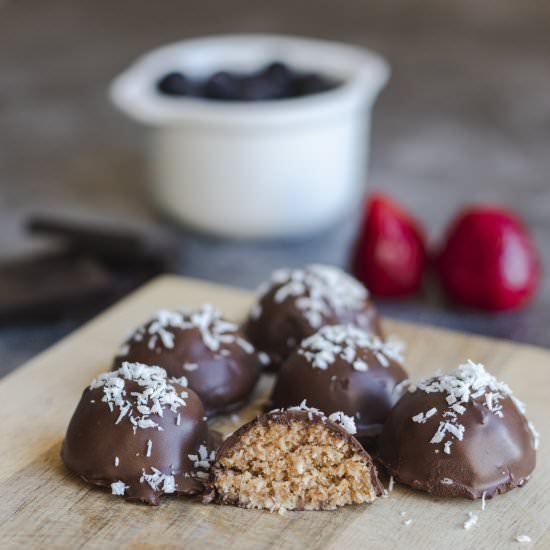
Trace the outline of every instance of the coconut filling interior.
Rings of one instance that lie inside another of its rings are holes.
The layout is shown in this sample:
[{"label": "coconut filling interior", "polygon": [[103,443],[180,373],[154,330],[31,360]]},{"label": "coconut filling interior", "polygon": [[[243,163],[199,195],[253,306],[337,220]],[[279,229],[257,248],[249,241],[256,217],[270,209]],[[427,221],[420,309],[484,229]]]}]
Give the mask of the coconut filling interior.
[{"label": "coconut filling interior", "polygon": [[321,423],[311,423],[295,420],[288,424],[269,422],[265,425],[255,424],[229,449],[220,457],[214,468],[215,474],[214,483],[217,493],[223,502],[250,508],[278,511],[299,509],[312,510],[329,510],[349,504],[371,502],[376,498],[376,490],[371,481],[371,466],[363,455],[354,448],[345,437],[339,436]]}]

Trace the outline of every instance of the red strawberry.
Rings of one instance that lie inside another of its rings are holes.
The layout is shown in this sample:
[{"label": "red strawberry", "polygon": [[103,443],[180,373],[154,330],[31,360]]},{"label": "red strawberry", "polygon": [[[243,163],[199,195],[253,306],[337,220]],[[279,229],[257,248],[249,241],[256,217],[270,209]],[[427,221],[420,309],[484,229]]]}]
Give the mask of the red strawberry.
[{"label": "red strawberry", "polygon": [[383,193],[372,194],[366,204],[366,210],[361,232],[357,241],[353,261],[353,272],[369,289],[372,293],[381,296],[404,296],[414,293],[420,288],[426,260],[426,249],[423,234],[417,222],[395,202]]},{"label": "red strawberry", "polygon": [[450,226],[444,247],[438,259],[438,267],[443,286],[456,301],[468,306],[490,310],[505,310],[519,307],[529,300],[536,289],[540,276],[540,268],[536,249],[524,225],[514,214],[504,209],[493,206],[474,206],[463,211]]}]

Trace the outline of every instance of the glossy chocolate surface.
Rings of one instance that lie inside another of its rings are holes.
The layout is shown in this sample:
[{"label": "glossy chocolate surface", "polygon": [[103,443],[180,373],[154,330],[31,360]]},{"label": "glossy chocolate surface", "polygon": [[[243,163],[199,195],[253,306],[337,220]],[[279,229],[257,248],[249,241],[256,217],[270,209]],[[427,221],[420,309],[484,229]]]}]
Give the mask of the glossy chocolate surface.
[{"label": "glossy chocolate surface", "polygon": [[[193,391],[175,382],[167,383],[168,391],[177,396],[174,406],[158,404],[162,413],[141,414],[152,407],[155,399],[153,395],[146,404],[131,392],[143,393],[147,389],[138,382],[145,379],[141,376],[123,376],[122,369],[116,373],[107,373],[118,378],[116,384],[123,388],[121,408],[111,398],[109,403],[104,400],[106,395],[115,395],[117,390],[108,389],[109,383],[100,386],[94,383],[84,391],[70,422],[62,448],[62,459],[68,468],[87,482],[107,488],[131,501],[138,501],[155,505],[159,503],[159,497],[164,494],[192,495],[202,491],[200,476],[206,475],[197,466],[202,454],[207,463],[215,444],[210,435],[200,399]],[[149,385],[157,395],[163,394],[162,369],[152,374],[162,383]],[[150,367],[129,365],[134,375],[140,368],[147,376],[151,374]]]},{"label": "glossy chocolate surface", "polygon": [[186,377],[190,387],[198,394],[203,403],[207,416],[231,411],[242,407],[248,399],[259,377],[263,361],[269,361],[266,355],[257,352],[240,331],[237,325],[224,320],[219,312],[210,306],[206,305],[196,310],[164,311],[158,312],[155,318],[136,330],[124,344],[114,362],[114,369],[118,368],[124,361],[139,362],[160,366],[166,370],[169,377]]},{"label": "glossy chocolate surface", "polygon": [[[447,382],[457,389],[455,395],[469,396],[467,401],[450,397],[449,391],[435,391],[432,382],[438,385],[442,377],[432,378],[419,383],[419,387],[405,393],[390,414],[379,440],[379,460],[397,481],[434,495],[446,497],[487,498],[525,484],[535,466],[537,439],[536,432],[524,415],[523,406],[511,393],[508,387],[498,382],[478,365],[467,363],[457,377],[447,377]],[[427,393],[421,387],[431,388]]]},{"label": "glossy chocolate surface", "polygon": [[271,357],[270,370],[276,370],[280,365],[296,348],[303,339],[313,334],[324,325],[345,324],[352,324],[381,336],[381,327],[376,310],[369,298],[368,292],[362,284],[336,267],[320,265],[310,265],[303,269],[295,270],[282,269],[273,273],[270,282],[260,287],[258,301],[252,309],[245,327],[245,332],[252,343],[259,349],[267,353]]},{"label": "glossy chocolate surface", "polygon": [[395,387],[409,376],[401,365],[400,349],[354,327],[336,325],[325,327],[313,336],[303,341],[301,346],[282,364],[271,397],[270,406],[277,407],[295,406],[305,400],[309,406],[316,407],[328,414],[340,411],[354,418],[357,429],[357,436],[363,443],[379,434],[391,408],[399,396]]}]

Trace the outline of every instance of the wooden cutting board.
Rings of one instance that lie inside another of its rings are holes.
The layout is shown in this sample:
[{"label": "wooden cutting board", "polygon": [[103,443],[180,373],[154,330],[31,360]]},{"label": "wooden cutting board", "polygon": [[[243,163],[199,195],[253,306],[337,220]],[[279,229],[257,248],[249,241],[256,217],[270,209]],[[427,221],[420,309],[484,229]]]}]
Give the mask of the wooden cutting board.
[{"label": "wooden cutting board", "polygon": [[[109,368],[113,354],[130,330],[160,307],[197,306],[207,301],[224,310],[229,318],[242,320],[253,298],[250,293],[187,279],[165,277],[155,280],[4,379],[0,381],[1,422],[0,427],[0,548],[123,547],[178,547],[187,549],[312,548],[349,549],[355,548],[382,549],[472,548],[481,549],[528,547],[550,548],[550,421],[550,351],[409,324],[386,321],[386,331],[398,334],[408,345],[406,365],[413,379],[440,369],[449,370],[467,358],[482,362],[497,376],[511,385],[517,396],[527,404],[528,414],[542,434],[537,466],[532,480],[523,488],[488,501],[484,512],[479,501],[437,500],[400,487],[371,505],[349,507],[333,512],[290,512],[284,515],[201,504],[171,497],[163,498],[160,508],[131,504],[104,491],[90,487],[66,471],[58,456],[67,424],[84,388],[97,374]],[[253,403],[237,416],[221,418],[212,423],[219,429],[230,431],[256,414],[261,400],[273,381],[267,376],[261,380]],[[479,520],[469,531],[462,528],[469,511],[479,514]],[[516,535],[528,534],[533,542],[529,545],[515,542]]]}]

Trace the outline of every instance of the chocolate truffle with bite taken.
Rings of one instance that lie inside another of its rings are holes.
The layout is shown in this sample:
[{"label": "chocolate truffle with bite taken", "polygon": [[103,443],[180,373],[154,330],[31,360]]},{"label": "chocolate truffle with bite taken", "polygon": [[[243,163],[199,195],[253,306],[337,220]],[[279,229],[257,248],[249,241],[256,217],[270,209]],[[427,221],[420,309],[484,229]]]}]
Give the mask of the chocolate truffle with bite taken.
[{"label": "chocolate truffle with bite taken", "polygon": [[252,343],[271,357],[270,369],[276,370],[280,365],[300,343],[303,339],[313,334],[324,325],[351,324],[380,336],[381,329],[376,309],[370,300],[368,291],[361,283],[336,267],[314,264],[301,269],[290,270],[281,269],[274,272],[270,281],[260,287],[258,300],[251,310],[245,327],[245,331]]},{"label": "chocolate truffle with bite taken", "polygon": [[187,388],[185,379],[169,380],[161,367],[124,363],[120,369],[99,375],[84,392],[70,422],[62,448],[62,459],[69,469],[89,483],[110,489],[113,495],[123,496],[128,500],[158,505],[160,496],[167,494],[193,495],[201,492],[209,463],[213,459],[216,437],[209,432],[201,401],[193,391]]},{"label": "chocolate truffle with bite taken", "polygon": [[404,394],[389,415],[379,441],[379,460],[397,481],[433,495],[445,497],[488,498],[521,486],[528,481],[535,465],[538,436],[532,424],[526,419],[524,405],[513,395],[511,389],[486,371],[483,365],[469,361],[451,373],[423,380]]},{"label": "chocolate truffle with bite taken", "polygon": [[341,411],[354,418],[357,429],[357,438],[370,449],[381,429],[392,407],[399,397],[399,389],[407,378],[407,374],[402,365],[401,346],[398,342],[384,341],[377,336],[350,325],[334,325],[321,328],[318,332],[302,341],[300,345],[281,366],[269,405],[275,407],[288,407],[306,400],[309,405],[323,410],[326,414]]},{"label": "chocolate truffle with bite taken", "polygon": [[198,394],[203,403],[207,416],[228,412],[241,408],[249,398],[255,386],[262,368],[269,360],[265,353],[257,352],[254,347],[244,336],[237,325],[222,318],[221,313],[207,304],[196,310],[181,309],[172,311],[164,310],[158,312],[154,318],[136,330],[122,346],[120,351],[114,362],[114,370],[126,361],[160,365],[172,377],[186,376],[190,387]]},{"label": "chocolate truffle with bite taken", "polygon": [[252,509],[265,509],[282,513],[287,510],[330,510],[349,504],[370,503],[383,492],[372,459],[353,436],[355,429],[353,420],[342,413],[336,413],[327,417],[318,410],[302,406],[283,410],[275,410],[258,417],[240,428],[226,439],[218,451],[216,459],[212,466],[205,501],[239,506]]}]

